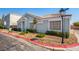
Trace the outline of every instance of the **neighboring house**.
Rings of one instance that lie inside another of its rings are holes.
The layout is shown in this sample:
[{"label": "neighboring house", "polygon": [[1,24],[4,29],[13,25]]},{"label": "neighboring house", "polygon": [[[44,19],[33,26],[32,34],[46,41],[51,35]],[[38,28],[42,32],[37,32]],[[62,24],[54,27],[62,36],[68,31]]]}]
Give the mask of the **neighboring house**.
[{"label": "neighboring house", "polygon": [[71,25],[71,29],[79,30],[79,26],[77,26]]},{"label": "neighboring house", "polygon": [[[24,15],[17,21],[18,25],[17,27],[20,28],[22,29],[20,30],[33,29],[33,21],[35,17],[37,20],[36,28],[35,28],[37,31],[38,32],[46,33],[44,32],[49,31],[57,31],[61,32],[62,30],[62,20],[60,14],[50,14],[46,16],[41,17],[32,15],[27,13]],[[69,24],[71,15],[64,15],[65,17],[64,18],[63,25],[64,29],[63,27],[64,32],[69,32],[70,28],[70,22]]]},{"label": "neighboring house", "polygon": [[4,26],[7,28],[12,27],[13,25],[13,27],[17,25],[17,21],[21,18],[21,15],[16,14],[12,13],[11,14],[7,14],[7,15],[2,17],[3,23],[4,21]]}]

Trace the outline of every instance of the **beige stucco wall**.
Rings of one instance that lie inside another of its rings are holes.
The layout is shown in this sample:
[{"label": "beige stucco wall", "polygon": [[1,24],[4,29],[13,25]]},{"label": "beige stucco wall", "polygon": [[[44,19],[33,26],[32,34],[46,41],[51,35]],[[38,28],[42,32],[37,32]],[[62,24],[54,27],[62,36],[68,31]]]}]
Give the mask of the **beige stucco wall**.
[{"label": "beige stucco wall", "polygon": [[67,17],[63,22],[63,26],[64,32],[69,32],[70,30],[70,18]]},{"label": "beige stucco wall", "polygon": [[[43,21],[42,22],[37,24],[37,31],[40,32],[46,33],[44,32],[49,31],[55,31],[62,32],[62,19],[60,18],[46,18],[48,19],[43,19]],[[61,21],[61,30],[51,30],[50,27],[50,21]],[[69,28],[70,24],[69,22],[70,20],[69,16],[68,18],[64,19],[63,24],[63,28],[64,32],[69,32]]]},{"label": "beige stucco wall", "polygon": [[37,24],[36,30],[39,32],[45,33],[48,29],[48,20],[43,20]]}]

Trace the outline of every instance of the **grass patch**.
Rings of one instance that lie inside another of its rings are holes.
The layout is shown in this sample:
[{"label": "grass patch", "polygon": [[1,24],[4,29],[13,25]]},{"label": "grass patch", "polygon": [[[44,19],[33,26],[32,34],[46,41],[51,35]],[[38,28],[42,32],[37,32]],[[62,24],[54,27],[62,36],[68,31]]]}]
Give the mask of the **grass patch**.
[{"label": "grass patch", "polygon": [[21,35],[25,35],[27,33],[23,32],[18,33]]},{"label": "grass patch", "polygon": [[69,38],[69,33],[68,32],[64,32],[64,34],[62,34],[62,32],[51,31],[47,31],[46,34],[48,35],[52,35],[62,37],[63,36],[65,38]]},{"label": "grass patch", "polygon": [[45,37],[45,34],[41,33],[37,35],[36,36],[36,37],[41,38]]},{"label": "grass patch", "polygon": [[29,33],[29,31],[24,32],[27,33]]},{"label": "grass patch", "polygon": [[33,33],[36,33],[37,31],[33,29],[27,29],[26,31]]}]

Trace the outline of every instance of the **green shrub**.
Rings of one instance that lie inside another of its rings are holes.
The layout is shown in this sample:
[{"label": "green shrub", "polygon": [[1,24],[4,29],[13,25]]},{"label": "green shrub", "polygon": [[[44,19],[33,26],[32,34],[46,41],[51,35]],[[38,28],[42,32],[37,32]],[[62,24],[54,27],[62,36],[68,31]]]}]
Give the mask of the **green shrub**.
[{"label": "green shrub", "polygon": [[21,29],[19,28],[12,28],[12,30],[17,31],[21,31]]},{"label": "green shrub", "polygon": [[34,33],[37,31],[33,29],[27,29],[26,31]]},{"label": "green shrub", "polygon": [[[51,31],[47,31],[46,34],[51,35],[62,37],[62,32]],[[69,34],[70,33],[66,32],[63,34],[64,38],[69,38]]]},{"label": "green shrub", "polygon": [[29,31],[26,31],[26,33],[29,33]]},{"label": "green shrub", "polygon": [[35,36],[41,38],[45,37],[45,34],[41,33]]},{"label": "green shrub", "polygon": [[79,26],[79,22],[72,23],[75,25],[73,26]]},{"label": "green shrub", "polygon": [[27,34],[24,32],[20,32],[22,33],[18,33],[21,35]]},{"label": "green shrub", "polygon": [[66,38],[69,38],[69,33],[66,32],[65,35]]},{"label": "green shrub", "polygon": [[5,27],[2,25],[0,25],[0,29],[3,29]]}]

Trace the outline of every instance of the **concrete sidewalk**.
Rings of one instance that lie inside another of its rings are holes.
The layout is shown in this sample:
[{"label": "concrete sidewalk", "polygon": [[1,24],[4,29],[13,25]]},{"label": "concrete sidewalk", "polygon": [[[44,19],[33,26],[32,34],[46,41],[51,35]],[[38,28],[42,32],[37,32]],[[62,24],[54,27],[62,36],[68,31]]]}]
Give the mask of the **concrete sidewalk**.
[{"label": "concrete sidewalk", "polygon": [[79,46],[75,46],[77,47],[67,48],[63,50],[67,51],[79,51]]}]

